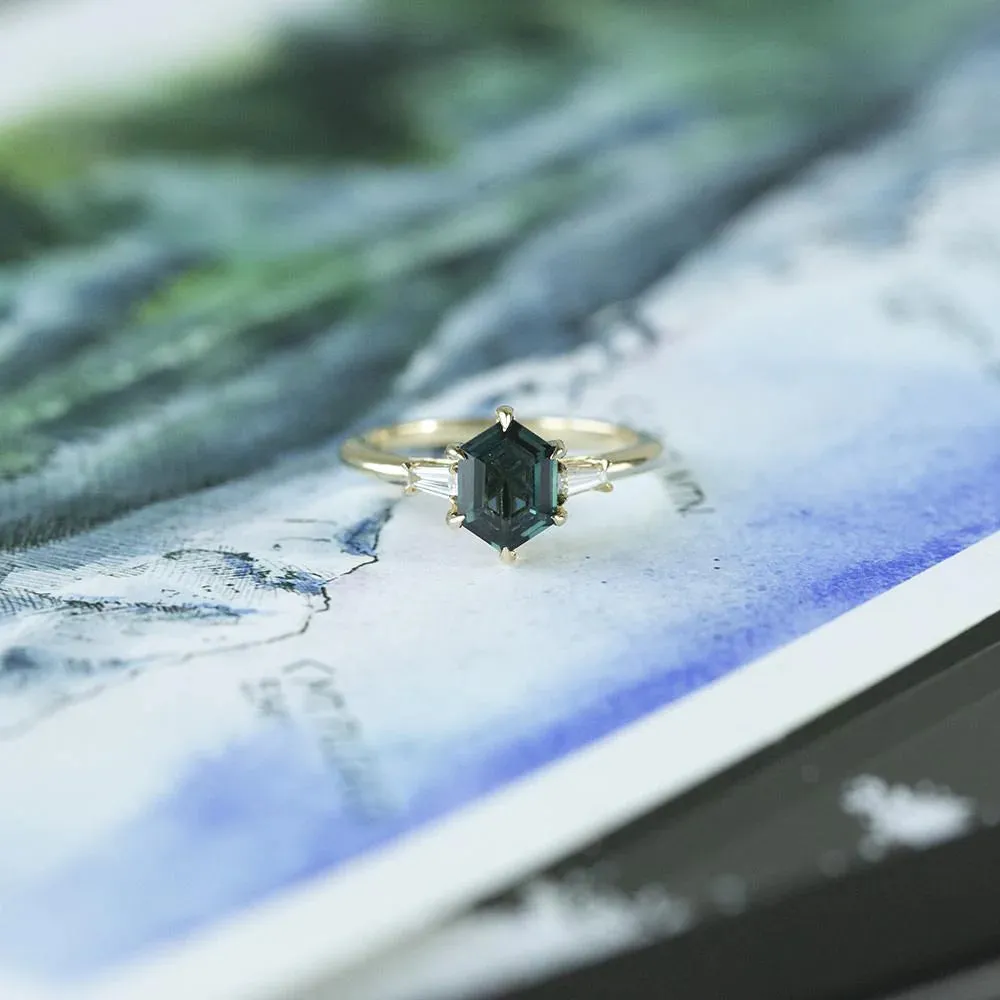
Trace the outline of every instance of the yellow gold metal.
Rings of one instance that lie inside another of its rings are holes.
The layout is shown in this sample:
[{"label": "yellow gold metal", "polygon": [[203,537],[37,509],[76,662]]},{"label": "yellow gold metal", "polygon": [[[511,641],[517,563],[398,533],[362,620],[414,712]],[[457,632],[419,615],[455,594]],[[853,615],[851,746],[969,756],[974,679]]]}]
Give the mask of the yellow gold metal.
[{"label": "yellow gold metal", "polygon": [[[466,455],[456,440],[467,440],[487,429],[492,422],[483,418],[463,420],[424,419],[377,428],[343,442],[340,450],[343,462],[402,487],[406,493],[427,492],[451,498],[445,522],[452,528],[461,528],[467,519],[459,512],[455,492],[458,467]],[[568,521],[565,504],[569,495],[587,491],[612,492],[614,480],[645,471],[663,454],[662,443],[651,435],[609,422],[579,418],[544,417],[523,422],[554,446],[559,478],[557,505],[551,523],[560,527]],[[514,417],[511,406],[497,407],[496,419],[506,430]],[[505,548],[500,551],[500,561],[512,565],[517,559],[517,552]],[[447,469],[453,478],[440,489],[442,470]],[[446,457],[432,457],[443,450]]]},{"label": "yellow gold metal", "polygon": [[[439,451],[457,440],[467,440],[486,429],[492,421],[484,419],[452,420],[423,419],[374,429],[345,441],[341,448],[341,458],[347,464],[404,487],[410,482],[408,463],[424,454]],[[616,480],[647,470],[662,454],[662,443],[652,436],[621,425],[585,418],[544,417],[524,420],[525,425],[548,440],[559,437],[574,454],[606,462],[607,478]],[[598,488],[606,491],[609,482]]]},{"label": "yellow gold metal", "polygon": [[404,493],[407,495],[415,495],[418,491],[415,482],[415,473],[411,463],[405,461],[404,465],[406,474],[406,483],[404,487]]},{"label": "yellow gold metal", "polygon": [[497,420],[501,426],[502,430],[506,432],[514,418],[514,411],[512,407],[508,405],[502,405],[497,407],[495,412]]}]

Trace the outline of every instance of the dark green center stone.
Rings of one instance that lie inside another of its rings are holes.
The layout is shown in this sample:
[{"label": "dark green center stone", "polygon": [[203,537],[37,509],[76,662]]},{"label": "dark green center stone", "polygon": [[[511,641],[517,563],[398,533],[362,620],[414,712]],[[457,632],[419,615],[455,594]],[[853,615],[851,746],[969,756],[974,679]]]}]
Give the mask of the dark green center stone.
[{"label": "dark green center stone", "polygon": [[552,517],[557,506],[558,462],[553,456],[555,447],[513,419],[505,432],[498,422],[461,446],[465,456],[458,464],[457,493],[457,509],[464,517],[464,527],[497,549],[515,549],[554,523]]}]

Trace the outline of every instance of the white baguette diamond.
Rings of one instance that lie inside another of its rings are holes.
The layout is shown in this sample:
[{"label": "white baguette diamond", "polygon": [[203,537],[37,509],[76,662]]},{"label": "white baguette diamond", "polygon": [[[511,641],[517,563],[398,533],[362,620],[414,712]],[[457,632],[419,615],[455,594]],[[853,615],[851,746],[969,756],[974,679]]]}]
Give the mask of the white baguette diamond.
[{"label": "white baguette diamond", "polygon": [[607,489],[609,485],[607,470],[607,460],[603,459],[573,457],[560,460],[559,494],[562,498],[597,489]]},{"label": "white baguette diamond", "polygon": [[423,492],[447,498],[457,496],[457,468],[455,463],[448,459],[418,459],[407,463],[407,492]]}]

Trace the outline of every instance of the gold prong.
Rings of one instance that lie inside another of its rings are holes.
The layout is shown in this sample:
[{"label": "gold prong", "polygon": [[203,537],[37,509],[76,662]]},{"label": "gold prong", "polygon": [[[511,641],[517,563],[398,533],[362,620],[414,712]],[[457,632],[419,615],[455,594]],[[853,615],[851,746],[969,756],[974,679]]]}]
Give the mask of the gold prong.
[{"label": "gold prong", "polygon": [[496,417],[501,427],[502,431],[507,431],[514,418],[514,412],[512,407],[508,405],[501,405],[496,408]]},{"label": "gold prong", "polygon": [[565,457],[567,453],[567,450],[564,442],[560,439],[554,439],[548,442],[554,449],[553,457],[557,459],[561,459]]},{"label": "gold prong", "polygon": [[445,458],[455,461],[463,459],[467,457],[460,444],[449,444],[445,449]]},{"label": "gold prong", "polygon": [[554,510],[552,517],[552,521],[555,526],[560,527],[566,523],[567,519],[567,513],[565,507],[560,505]]},{"label": "gold prong", "polygon": [[507,565],[511,565],[515,563],[518,557],[516,552],[513,551],[505,547],[501,549],[499,556],[501,562]]},{"label": "gold prong", "polygon": [[[610,493],[614,491],[614,484],[606,479],[606,480],[595,488],[597,491],[605,493]],[[610,464],[608,459],[604,458],[601,463],[605,477],[607,477]]]},{"label": "gold prong", "polygon": [[415,495],[418,491],[415,482],[415,473],[411,463],[405,463],[404,466],[407,478],[407,480],[404,486],[404,495]]},{"label": "gold prong", "polygon": [[449,527],[456,529],[461,528],[465,520],[465,515],[459,513],[456,503],[452,502],[451,506],[446,515],[446,522]]}]

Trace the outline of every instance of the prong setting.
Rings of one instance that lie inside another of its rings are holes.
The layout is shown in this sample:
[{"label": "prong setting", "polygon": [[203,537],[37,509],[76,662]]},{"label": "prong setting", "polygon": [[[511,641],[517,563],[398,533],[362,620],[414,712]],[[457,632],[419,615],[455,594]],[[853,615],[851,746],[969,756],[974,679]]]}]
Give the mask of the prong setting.
[{"label": "prong setting", "polygon": [[550,527],[566,524],[569,498],[590,491],[613,492],[613,479],[652,469],[664,454],[664,444],[654,436],[613,422],[552,415],[540,418],[534,428],[514,418],[513,406],[497,405],[495,422],[481,415],[460,419],[419,419],[378,427],[343,441],[339,451],[343,463],[376,476],[406,494],[425,493],[448,501],[446,520],[452,528],[462,528],[489,545],[505,564],[512,562],[522,546]]},{"label": "prong setting", "polygon": [[446,524],[453,529],[458,529],[462,527],[465,521],[465,515],[461,514],[458,509],[457,504],[453,501],[446,515]]},{"label": "prong setting", "polygon": [[499,556],[500,562],[506,565],[512,565],[517,562],[518,556],[516,552],[505,547],[501,549]]},{"label": "prong setting", "polygon": [[600,460],[605,479],[597,488],[597,492],[610,493],[614,491],[614,484],[608,479],[609,461],[605,458]]},{"label": "prong setting", "polygon": [[404,495],[415,495],[418,491],[415,481],[415,473],[412,464],[408,462],[404,464],[407,480],[404,486]]},{"label": "prong setting", "polygon": [[506,433],[514,419],[514,411],[512,407],[508,405],[501,405],[496,408],[496,417],[502,431]]}]

